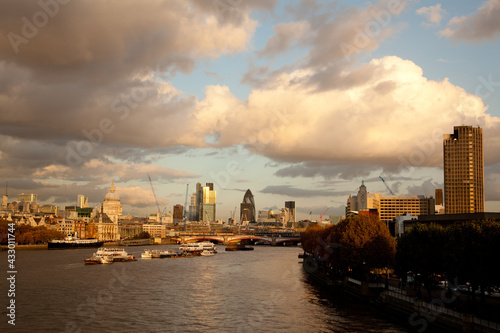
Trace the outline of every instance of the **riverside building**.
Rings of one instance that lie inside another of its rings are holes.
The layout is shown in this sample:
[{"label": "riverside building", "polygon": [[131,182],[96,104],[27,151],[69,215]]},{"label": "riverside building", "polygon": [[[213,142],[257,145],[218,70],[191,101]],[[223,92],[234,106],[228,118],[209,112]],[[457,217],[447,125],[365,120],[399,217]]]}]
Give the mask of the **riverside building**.
[{"label": "riverside building", "polygon": [[484,186],[484,167],[483,144],[483,133],[481,128],[469,126],[455,126],[453,134],[445,134],[443,138],[444,162],[444,182],[445,188],[444,199],[445,213],[450,214],[473,213],[484,212],[485,201]]},{"label": "riverside building", "polygon": [[428,198],[422,195],[383,195],[379,193],[369,193],[363,181],[356,196],[348,196],[346,208],[346,217],[356,214],[364,214],[376,212],[381,220],[387,223],[392,221],[397,217],[405,214],[409,214],[413,216],[426,215],[433,215],[435,212],[435,201],[433,197]]}]

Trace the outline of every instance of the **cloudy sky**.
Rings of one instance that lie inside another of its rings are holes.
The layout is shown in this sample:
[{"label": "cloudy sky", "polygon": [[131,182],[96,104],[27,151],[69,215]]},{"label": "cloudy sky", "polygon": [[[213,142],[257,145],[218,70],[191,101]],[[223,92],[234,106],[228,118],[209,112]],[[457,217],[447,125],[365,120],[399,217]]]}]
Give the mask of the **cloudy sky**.
[{"label": "cloudy sky", "polygon": [[330,213],[342,213],[348,194],[355,194],[363,179],[370,192],[389,193],[378,176],[382,176],[395,193],[433,195],[436,188],[443,188],[442,135],[453,131],[453,125],[470,125],[483,127],[485,148],[486,210],[500,212],[500,0],[478,1],[375,1],[181,0],[133,1],[129,0],[89,1],[50,0],[32,1],[5,0],[0,3],[0,182],[8,181],[10,199],[21,193],[37,193],[41,202],[63,205],[75,204],[78,193],[88,196],[92,207],[101,203],[113,178],[126,213],[142,216],[157,210],[148,179],[150,175],[162,210],[184,202],[187,183],[191,194],[197,182],[213,182],[217,193],[217,217],[227,219],[248,188],[253,192],[258,210],[283,207],[285,201],[296,200],[299,218],[317,218],[327,207]]}]

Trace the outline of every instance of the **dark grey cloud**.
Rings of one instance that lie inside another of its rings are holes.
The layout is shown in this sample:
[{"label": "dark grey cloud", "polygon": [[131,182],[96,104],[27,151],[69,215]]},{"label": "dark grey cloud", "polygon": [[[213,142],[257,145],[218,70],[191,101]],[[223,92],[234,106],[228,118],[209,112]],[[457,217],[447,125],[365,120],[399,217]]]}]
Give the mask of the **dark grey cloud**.
[{"label": "dark grey cloud", "polygon": [[282,168],[275,172],[275,175],[279,177],[311,177],[320,176],[326,179],[336,178],[345,179],[350,179],[369,176],[373,169],[373,165],[355,164],[344,164],[336,165],[335,163],[313,162],[305,162],[303,163],[295,164]]},{"label": "dark grey cloud", "polygon": [[345,191],[321,190],[317,190],[303,189],[295,187],[291,185],[268,185],[264,189],[260,190],[261,193],[272,194],[287,196],[291,198],[300,197],[316,197],[323,196],[328,197],[340,195],[345,195],[349,193]]}]

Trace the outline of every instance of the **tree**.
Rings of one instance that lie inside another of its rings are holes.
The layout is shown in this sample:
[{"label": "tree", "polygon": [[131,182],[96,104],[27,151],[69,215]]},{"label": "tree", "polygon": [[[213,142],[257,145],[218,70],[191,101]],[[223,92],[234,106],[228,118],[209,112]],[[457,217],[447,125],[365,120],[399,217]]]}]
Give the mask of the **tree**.
[{"label": "tree", "polygon": [[142,232],[135,236],[134,235],[134,239],[147,239],[151,238],[150,234],[148,232],[144,231],[142,231]]},{"label": "tree", "polygon": [[363,215],[357,215],[343,220],[337,226],[337,230],[338,236],[332,238],[338,239],[339,245],[333,258],[346,268],[350,267],[355,271],[366,274],[373,269],[392,266],[394,262],[395,250],[395,240],[391,235],[385,223],[376,218]]},{"label": "tree", "polygon": [[312,254],[320,260],[325,262],[327,267],[342,274],[346,274],[350,269],[359,274],[366,276],[369,271],[374,268],[381,268],[393,265],[395,253],[395,239],[391,236],[389,231],[384,222],[374,218],[363,215],[359,215],[342,220],[338,225],[329,226],[325,228],[318,226],[309,227],[303,234],[301,239],[303,248],[307,252]]}]

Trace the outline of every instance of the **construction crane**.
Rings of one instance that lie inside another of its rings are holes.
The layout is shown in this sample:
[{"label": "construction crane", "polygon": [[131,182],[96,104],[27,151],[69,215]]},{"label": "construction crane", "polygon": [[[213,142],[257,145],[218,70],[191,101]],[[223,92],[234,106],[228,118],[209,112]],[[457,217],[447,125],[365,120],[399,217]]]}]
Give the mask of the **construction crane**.
[{"label": "construction crane", "polygon": [[391,195],[394,195],[393,191],[392,191],[385,181],[380,175],[379,177],[383,182],[386,188],[387,188]]},{"label": "construction crane", "polygon": [[158,222],[161,222],[161,212],[160,209],[155,192],[153,186],[151,178],[148,173],[148,176],[150,184],[154,197],[155,201],[158,211],[158,219],[160,219]]},{"label": "construction crane", "polygon": [[320,215],[320,221],[322,221],[322,218],[326,213],[329,209],[328,207],[323,213],[323,214]]}]

